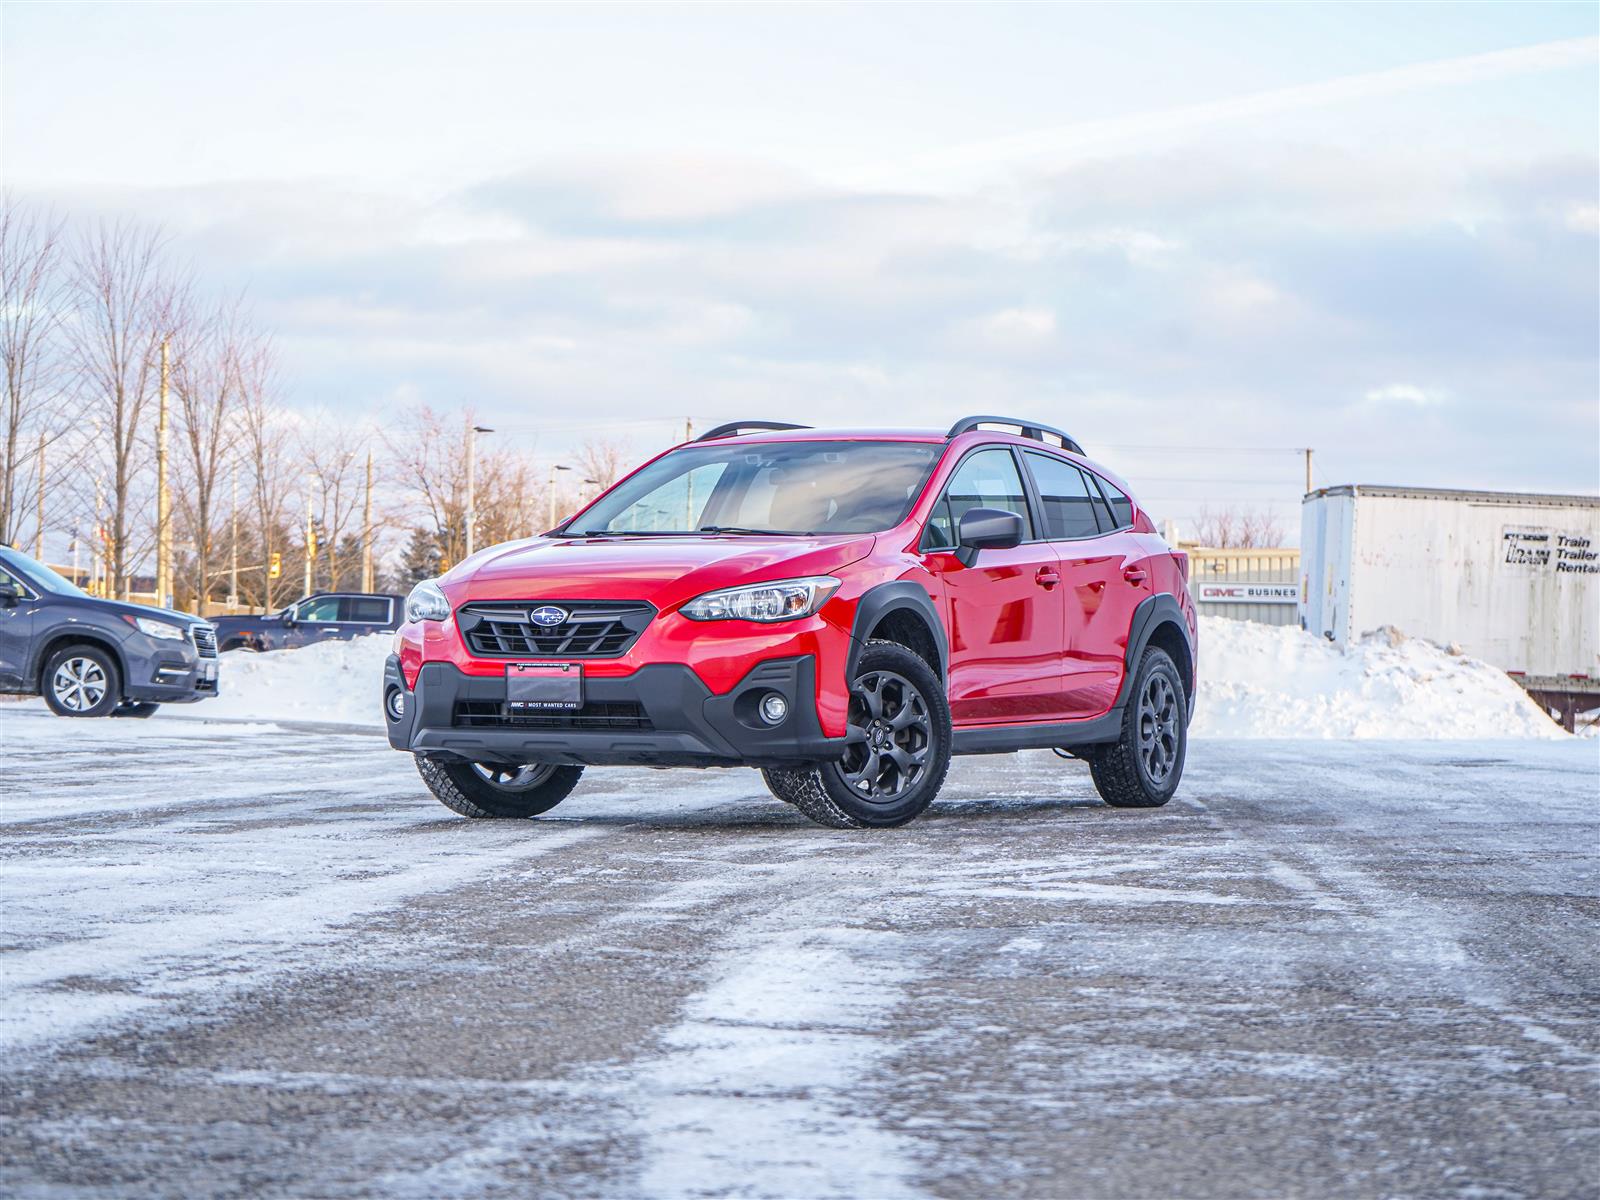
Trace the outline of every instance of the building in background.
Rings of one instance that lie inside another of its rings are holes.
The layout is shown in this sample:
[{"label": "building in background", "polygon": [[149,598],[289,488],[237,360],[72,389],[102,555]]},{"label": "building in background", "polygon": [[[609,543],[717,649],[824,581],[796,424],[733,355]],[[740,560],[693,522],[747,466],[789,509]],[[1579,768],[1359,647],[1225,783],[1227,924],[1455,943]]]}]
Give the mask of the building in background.
[{"label": "building in background", "polygon": [[1302,505],[1300,618],[1306,630],[1341,644],[1383,626],[1454,647],[1504,669],[1572,730],[1578,712],[1600,706],[1600,497],[1343,485],[1307,493]]},{"label": "building in background", "polygon": [[1292,547],[1233,549],[1220,549],[1188,544],[1179,545],[1189,556],[1191,590],[1200,614],[1274,625],[1292,625],[1298,622],[1300,551]]}]

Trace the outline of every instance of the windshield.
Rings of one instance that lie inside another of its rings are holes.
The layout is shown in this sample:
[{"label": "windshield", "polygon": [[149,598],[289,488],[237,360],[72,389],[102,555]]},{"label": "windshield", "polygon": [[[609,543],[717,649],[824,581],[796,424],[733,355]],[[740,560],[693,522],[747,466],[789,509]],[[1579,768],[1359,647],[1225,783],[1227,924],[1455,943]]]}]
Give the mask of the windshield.
[{"label": "windshield", "polygon": [[943,444],[873,441],[798,441],[735,445],[697,444],[671,452],[626,480],[569,523],[565,535],[654,534],[709,532],[802,534],[879,532],[902,522],[944,448]]},{"label": "windshield", "polygon": [[34,587],[56,594],[85,597],[89,594],[52,569],[13,549],[0,550],[0,564],[10,569]]}]

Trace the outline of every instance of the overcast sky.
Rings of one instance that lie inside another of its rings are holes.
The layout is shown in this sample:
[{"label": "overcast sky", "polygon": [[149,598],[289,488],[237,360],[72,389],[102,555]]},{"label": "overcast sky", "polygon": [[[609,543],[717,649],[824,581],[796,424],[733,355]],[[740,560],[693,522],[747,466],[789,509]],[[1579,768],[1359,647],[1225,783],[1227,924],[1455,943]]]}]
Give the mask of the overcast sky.
[{"label": "overcast sky", "polygon": [[684,418],[939,425],[969,411],[1017,412],[1063,426],[1133,480],[1155,510],[1188,516],[1200,499],[1272,501],[1297,522],[1298,446],[1316,446],[1319,483],[1380,482],[1591,492],[1600,488],[1600,6],[1593,5],[640,8],[64,5],[7,2],[3,11],[5,184],[76,214],[132,212],[164,223],[215,288],[248,287],[261,320],[278,332],[290,401],[365,414],[399,403],[470,404],[505,437],[560,456],[590,427],[654,450]]}]

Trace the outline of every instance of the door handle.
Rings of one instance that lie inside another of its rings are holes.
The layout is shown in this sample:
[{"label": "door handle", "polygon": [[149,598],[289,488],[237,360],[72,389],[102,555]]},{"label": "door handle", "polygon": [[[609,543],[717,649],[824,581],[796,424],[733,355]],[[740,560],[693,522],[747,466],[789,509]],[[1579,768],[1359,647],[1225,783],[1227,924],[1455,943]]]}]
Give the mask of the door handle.
[{"label": "door handle", "polygon": [[1035,581],[1041,586],[1047,589],[1051,588],[1060,582],[1060,574],[1052,568],[1042,566],[1036,574]]},{"label": "door handle", "polygon": [[1142,585],[1148,578],[1147,572],[1142,568],[1135,566],[1128,566],[1123,569],[1123,578],[1132,585]]}]

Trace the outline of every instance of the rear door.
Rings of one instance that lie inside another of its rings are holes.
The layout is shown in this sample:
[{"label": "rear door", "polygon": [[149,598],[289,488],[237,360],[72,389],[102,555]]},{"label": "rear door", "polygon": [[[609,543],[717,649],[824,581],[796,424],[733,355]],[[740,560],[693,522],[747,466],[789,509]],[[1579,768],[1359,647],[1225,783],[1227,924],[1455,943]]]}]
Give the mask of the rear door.
[{"label": "rear door", "polygon": [[394,601],[388,597],[369,595],[349,595],[341,598],[340,616],[347,638],[381,632],[395,628],[395,623],[391,618]]},{"label": "rear door", "polygon": [[[952,716],[956,724],[1013,723],[1062,719],[1067,711],[1061,666],[1061,640],[1065,617],[1058,558],[1052,546],[1038,536],[1020,470],[1011,448],[991,447],[969,452],[951,476],[926,528],[922,544],[925,566],[943,585],[950,644],[949,687]],[[978,506],[1017,512],[1024,520],[1025,542],[1009,550],[981,549],[971,566],[963,566],[955,553],[961,515]]]},{"label": "rear door", "polygon": [[1062,652],[1066,703],[1070,717],[1085,718],[1105,713],[1114,701],[1125,671],[1126,644],[1135,608],[1150,593],[1148,577],[1134,564],[1143,552],[1131,533],[1131,503],[1124,521],[1102,494],[1098,478],[1066,460],[1043,452],[1025,451],[1023,456],[1037,491],[1044,529],[1060,559],[1065,617]]}]

